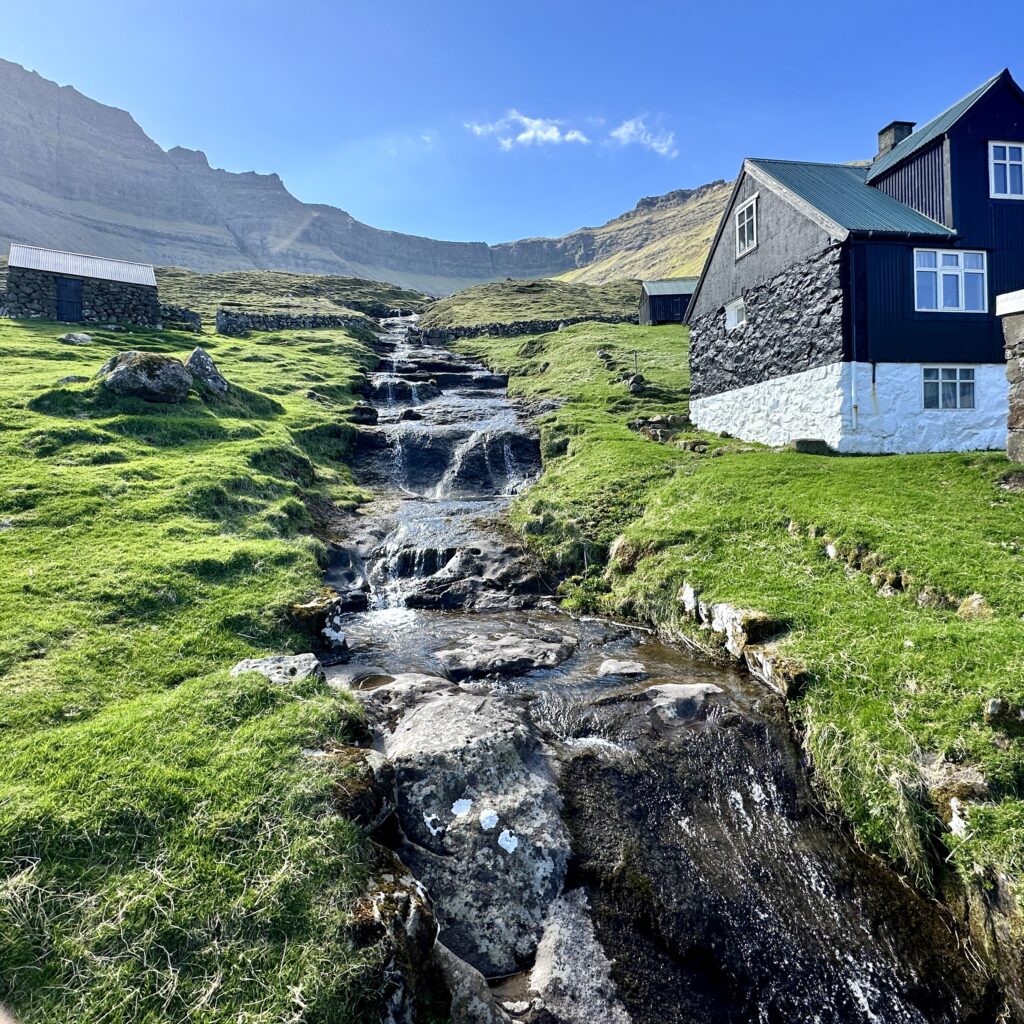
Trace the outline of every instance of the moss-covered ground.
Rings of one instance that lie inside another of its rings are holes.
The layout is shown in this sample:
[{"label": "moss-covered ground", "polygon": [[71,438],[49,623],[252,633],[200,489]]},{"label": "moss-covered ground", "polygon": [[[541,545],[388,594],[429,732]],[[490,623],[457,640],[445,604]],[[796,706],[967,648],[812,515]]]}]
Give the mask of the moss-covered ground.
[{"label": "moss-covered ground", "polygon": [[[374,359],[368,348],[342,332],[281,333],[238,340],[205,337],[206,346],[233,387],[223,400],[193,393],[185,404],[163,406],[110,396],[92,377],[118,349],[141,348],[186,357],[196,337],[169,332],[93,333],[94,344],[74,347],[57,341],[65,325],[0,321],[0,678],[0,861],[0,1002],[23,1024],[358,1021],[373,964],[348,938],[349,913],[364,884],[364,849],[359,831],[333,808],[346,771],[336,759],[303,757],[303,749],[349,736],[360,720],[350,700],[313,681],[277,687],[254,675],[230,678],[227,669],[242,657],[308,649],[308,639],[291,631],[284,613],[289,604],[307,598],[319,585],[323,545],[313,538],[309,499],[351,504],[361,499],[345,465],[350,429],[342,421],[354,376]],[[329,402],[304,397],[312,387]]]},{"label": "moss-covered ground", "polygon": [[[779,451],[684,431],[669,443],[650,441],[626,425],[639,415],[687,412],[686,331],[680,327],[645,328],[590,323],[535,337],[473,339],[460,346],[510,374],[513,395],[564,400],[560,408],[541,417],[546,473],[512,510],[515,523],[546,557],[574,575],[564,590],[570,605],[644,619],[672,629],[696,631],[680,614],[678,588],[687,580],[707,598],[762,610],[787,624],[781,648],[811,673],[805,694],[790,705],[823,795],[848,818],[862,842],[888,856],[925,889],[939,884],[947,856],[969,877],[976,863],[1002,871],[1024,892],[1024,738],[985,723],[982,706],[992,697],[1024,705],[1024,496],[1000,486],[1011,468],[1002,452],[888,457],[829,457]],[[965,835],[954,836],[943,821],[943,801],[973,770],[988,780],[989,796],[971,803]],[[644,394],[632,395],[621,378],[635,363],[650,383]],[[610,367],[597,356],[600,349],[613,355]]]}]

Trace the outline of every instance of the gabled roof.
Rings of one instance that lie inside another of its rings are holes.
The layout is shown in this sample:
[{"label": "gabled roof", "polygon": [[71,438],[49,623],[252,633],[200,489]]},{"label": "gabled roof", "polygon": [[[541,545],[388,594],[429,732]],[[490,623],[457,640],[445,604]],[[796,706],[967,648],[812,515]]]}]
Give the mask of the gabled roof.
[{"label": "gabled roof", "polygon": [[648,296],[655,296],[692,294],[699,279],[695,277],[642,281],[642,288]]},{"label": "gabled roof", "polygon": [[945,111],[915,131],[872,165],[867,176],[867,181],[872,181],[894,167],[908,157],[942,136],[983,96],[998,82],[1005,76],[1010,77],[1008,69],[1004,70],[974,90]]},{"label": "gabled roof", "polygon": [[867,168],[862,166],[759,159],[749,159],[745,169],[763,172],[782,189],[774,189],[791,201],[800,200],[826,219],[822,226],[838,235],[853,232],[907,236],[933,236],[945,238],[953,236],[954,232],[866,183]]},{"label": "gabled roof", "polygon": [[156,287],[155,273],[152,265],[124,261],[12,243],[10,247],[8,266],[41,271],[57,274],[113,281],[130,284]]}]

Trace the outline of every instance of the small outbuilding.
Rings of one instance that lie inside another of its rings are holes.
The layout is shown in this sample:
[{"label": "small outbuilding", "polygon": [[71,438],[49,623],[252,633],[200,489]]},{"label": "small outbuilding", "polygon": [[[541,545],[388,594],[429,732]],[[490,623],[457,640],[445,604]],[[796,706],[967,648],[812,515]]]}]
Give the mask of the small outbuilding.
[{"label": "small outbuilding", "polygon": [[13,243],[9,252],[5,303],[8,316],[17,319],[41,318],[70,322],[122,322],[158,327],[161,318],[156,279],[152,265],[48,249]]},{"label": "small outbuilding", "polygon": [[652,325],[682,322],[699,279],[695,278],[677,278],[642,282],[639,310],[639,324],[644,325]]}]

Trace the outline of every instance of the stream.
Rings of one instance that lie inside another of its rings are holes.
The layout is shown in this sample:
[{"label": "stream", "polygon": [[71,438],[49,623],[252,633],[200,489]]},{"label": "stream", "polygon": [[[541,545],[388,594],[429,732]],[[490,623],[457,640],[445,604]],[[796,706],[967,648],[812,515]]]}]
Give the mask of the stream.
[{"label": "stream", "polygon": [[[368,394],[378,422],[361,428],[355,472],[377,498],[336,532],[326,576],[347,609],[334,625],[346,635],[348,650],[326,671],[333,686],[352,690],[365,706],[378,774],[392,795],[375,835],[397,855],[436,922],[437,945],[417,969],[441,978],[452,996],[453,1021],[570,1024],[801,1022],[995,1022],[995,996],[946,915],[856,846],[816,803],[780,697],[736,670],[703,661],[632,626],[560,614],[552,597],[552,582],[504,522],[508,503],[541,472],[538,432],[506,393],[506,379],[444,348],[421,345],[414,318],[387,320]],[[394,984],[384,1020],[420,1021],[411,983]]]}]

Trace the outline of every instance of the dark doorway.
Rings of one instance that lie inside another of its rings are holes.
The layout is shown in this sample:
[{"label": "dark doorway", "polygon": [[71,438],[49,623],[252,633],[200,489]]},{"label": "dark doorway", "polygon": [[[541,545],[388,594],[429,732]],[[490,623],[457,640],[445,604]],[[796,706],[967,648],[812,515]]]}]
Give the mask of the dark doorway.
[{"label": "dark doorway", "polygon": [[674,321],[681,321],[682,317],[682,306],[681,299],[675,297],[672,301],[672,317]]},{"label": "dark doorway", "polygon": [[57,320],[67,322],[80,322],[82,318],[82,280],[77,278],[57,277]]}]

